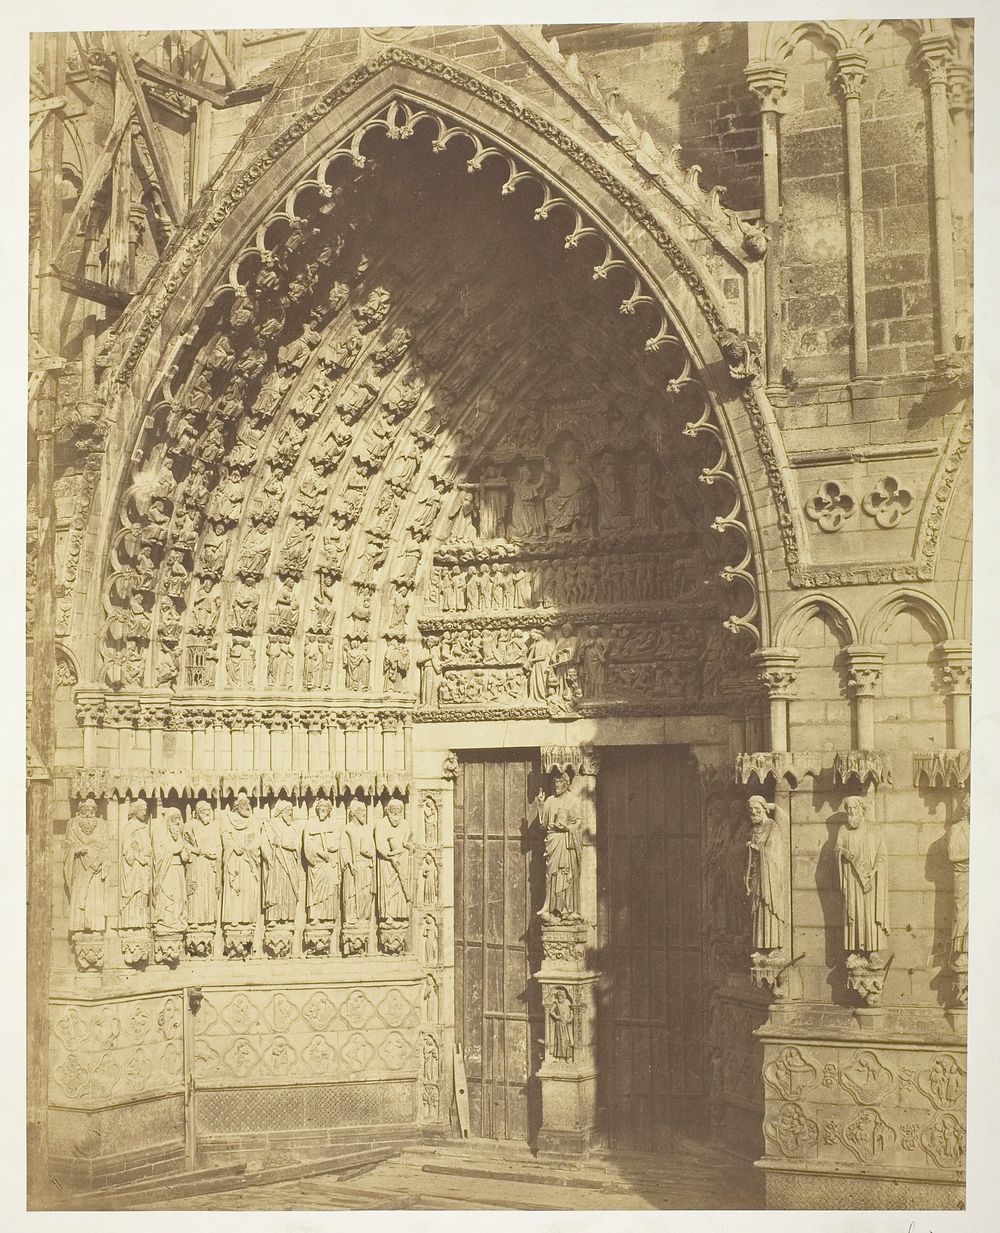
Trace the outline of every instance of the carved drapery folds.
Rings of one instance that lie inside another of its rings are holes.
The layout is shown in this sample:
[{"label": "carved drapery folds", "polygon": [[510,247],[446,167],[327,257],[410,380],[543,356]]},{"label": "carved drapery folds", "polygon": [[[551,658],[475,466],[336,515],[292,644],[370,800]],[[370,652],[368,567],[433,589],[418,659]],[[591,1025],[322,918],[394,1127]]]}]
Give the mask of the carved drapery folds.
[{"label": "carved drapery folds", "polygon": [[[420,881],[420,907],[428,914],[438,909],[440,892],[439,799],[423,795],[423,847],[415,846],[407,814],[409,795],[404,776],[344,772],[305,786],[295,774],[216,778],[212,796],[190,800],[163,784],[152,809],[144,796],[122,796],[117,825],[99,814],[94,796],[84,797],[67,829],[64,862],[70,944],[80,969],[106,967],[106,940],[115,937],[124,964],[141,968],[150,963],[174,966],[184,959],[317,956],[368,954],[376,934],[379,951],[397,956],[411,951],[411,910]],[[116,830],[119,863],[117,904],[109,903],[107,887]],[[423,944],[438,957],[436,933]],[[107,810],[115,810],[114,797],[107,797]]]},{"label": "carved drapery folds", "polygon": [[846,960],[848,986],[857,993],[866,1006],[878,1006],[881,999],[887,957],[883,953],[888,936],[888,858],[885,840],[881,827],[874,819],[872,801],[867,797],[851,796],[844,799],[843,808],[846,819],[838,831],[836,845],[843,916],[843,944]]},{"label": "carved drapery folds", "polygon": [[750,825],[745,876],[745,889],[750,903],[752,952],[751,971],[755,986],[771,988],[778,997],[785,990],[780,978],[789,961],[787,948],[790,919],[790,898],[787,823],[775,806],[759,795],[752,795],[747,802]]}]

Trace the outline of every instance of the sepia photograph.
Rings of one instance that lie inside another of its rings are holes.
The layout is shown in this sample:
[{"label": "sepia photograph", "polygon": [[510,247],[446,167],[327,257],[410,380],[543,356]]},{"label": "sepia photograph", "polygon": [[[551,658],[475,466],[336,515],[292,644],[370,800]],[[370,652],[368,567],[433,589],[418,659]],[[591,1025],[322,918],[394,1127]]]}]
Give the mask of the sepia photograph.
[{"label": "sepia photograph", "polygon": [[[889,1229],[966,1207],[970,901],[974,20],[970,17],[831,18],[674,20],[666,5],[659,21],[140,30],[36,27],[22,48],[28,65],[27,697],[27,1205],[29,1212],[896,1212]],[[19,455],[10,476],[19,504],[26,480]],[[128,20],[176,20],[165,5]]]}]

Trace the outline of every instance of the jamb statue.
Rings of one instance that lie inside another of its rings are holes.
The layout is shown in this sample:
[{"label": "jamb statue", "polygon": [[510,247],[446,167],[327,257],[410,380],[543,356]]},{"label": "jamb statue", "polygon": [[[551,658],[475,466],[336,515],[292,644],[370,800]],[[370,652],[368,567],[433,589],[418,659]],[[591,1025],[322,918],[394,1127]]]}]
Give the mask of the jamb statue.
[{"label": "jamb statue", "polygon": [[582,831],[582,819],[578,799],[569,792],[569,777],[564,773],[558,773],[554,782],[554,795],[545,797],[540,789],[535,801],[538,819],[545,835],[545,859],[546,891],[544,901],[538,915],[543,922],[580,922],[580,882]]},{"label": "jamb statue", "polygon": [[769,803],[760,794],[749,797],[748,806],[752,826],[751,837],[747,842],[748,860],[745,878],[746,892],[751,901],[753,948],[757,953],[780,949],[784,940],[784,927],[787,920],[787,872],[784,837],[780,820],[776,815],[776,806]]},{"label": "jamb statue", "polygon": [[853,796],[845,799],[843,808],[848,820],[839,829],[836,845],[844,907],[844,947],[847,953],[876,954],[883,946],[887,936],[887,853],[883,832],[871,818],[869,802],[863,797]]}]

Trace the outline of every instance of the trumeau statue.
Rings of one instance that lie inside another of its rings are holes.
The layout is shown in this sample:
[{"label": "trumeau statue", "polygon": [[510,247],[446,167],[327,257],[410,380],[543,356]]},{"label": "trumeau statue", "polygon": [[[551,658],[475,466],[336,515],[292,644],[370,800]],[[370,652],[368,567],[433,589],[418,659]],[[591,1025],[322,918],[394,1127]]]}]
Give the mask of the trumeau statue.
[{"label": "trumeau statue", "polygon": [[580,879],[582,836],[582,818],[578,799],[569,790],[570,785],[568,775],[558,773],[554,782],[554,795],[545,797],[540,789],[536,801],[537,815],[545,836],[545,861],[546,891],[544,901],[538,915],[545,922],[561,921],[580,922]]},{"label": "trumeau statue", "polygon": [[179,808],[165,808],[152,824],[152,854],[153,858],[152,903],[153,925],[158,932],[171,933],[182,933],[186,925],[186,885],[183,866],[188,853],[183,834],[183,819]]},{"label": "trumeau statue", "polygon": [[882,830],[872,818],[870,802],[865,797],[853,796],[845,799],[843,806],[848,821],[839,828],[836,846],[844,911],[844,947],[847,952],[874,953],[883,947],[888,933],[887,918],[887,852]]},{"label": "trumeau statue", "polygon": [[299,892],[300,854],[302,847],[302,830],[294,821],[291,803],[281,800],[275,805],[270,818],[266,820],[262,828],[261,851],[263,866],[263,898],[264,918],[267,923],[281,923],[294,921]]},{"label": "trumeau statue", "polygon": [[243,790],[237,795],[232,811],[227,811],[222,826],[223,866],[222,920],[224,924],[254,924],[258,918],[260,909],[260,833],[248,796]]},{"label": "trumeau statue", "polygon": [[306,877],[307,920],[320,924],[337,920],[340,893],[340,829],[334,816],[331,802],[321,796],[315,803],[313,815],[306,822],[302,848],[307,870]]},{"label": "trumeau statue", "polygon": [[128,816],[121,833],[120,911],[119,924],[122,929],[147,928],[149,924],[149,901],[151,885],[151,852],[146,800],[137,797],[129,806]]},{"label": "trumeau statue", "polygon": [[403,801],[392,799],[386,805],[384,815],[376,821],[374,837],[377,862],[377,911],[379,922],[402,923],[409,920],[413,881],[412,870],[412,840],[409,826],[405,820]]},{"label": "trumeau statue", "polygon": [[218,916],[219,894],[221,883],[221,834],[215,812],[208,801],[200,800],[195,805],[193,815],[188,821],[184,833],[187,854],[186,859],[187,919],[189,925],[215,926]]},{"label": "trumeau statue", "polygon": [[780,819],[776,815],[776,807],[761,796],[755,794],[747,801],[752,829],[747,845],[748,859],[745,880],[746,891],[751,903],[752,927],[752,944],[755,951],[768,951],[780,949],[784,942],[784,931],[787,920],[787,889],[788,875],[784,836]]},{"label": "trumeau statue", "polygon": [[78,813],[68,823],[65,841],[64,876],[69,902],[69,933],[86,932],[104,932],[106,925],[106,883],[109,870],[109,843],[106,823],[97,815],[96,802],[90,797],[80,802]]},{"label": "trumeau statue", "polygon": [[366,805],[360,801],[352,801],[347,810],[347,820],[340,839],[340,858],[342,873],[342,903],[344,923],[350,925],[367,925],[372,913],[375,870],[375,850],[372,829],[368,822]]}]

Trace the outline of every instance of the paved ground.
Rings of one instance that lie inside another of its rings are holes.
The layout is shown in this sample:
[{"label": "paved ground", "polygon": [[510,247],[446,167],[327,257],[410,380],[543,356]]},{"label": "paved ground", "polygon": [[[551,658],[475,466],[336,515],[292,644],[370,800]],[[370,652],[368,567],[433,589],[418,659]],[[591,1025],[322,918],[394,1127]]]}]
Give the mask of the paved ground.
[{"label": "paved ground", "polygon": [[749,1209],[763,1207],[762,1178],[752,1166],[702,1145],[686,1143],[668,1157],[596,1157],[584,1163],[538,1162],[523,1145],[459,1142],[439,1146],[413,1147],[351,1180],[325,1175],[223,1191],[171,1202],[136,1201],[135,1208],[143,1210],[450,1210],[646,1210]]}]

